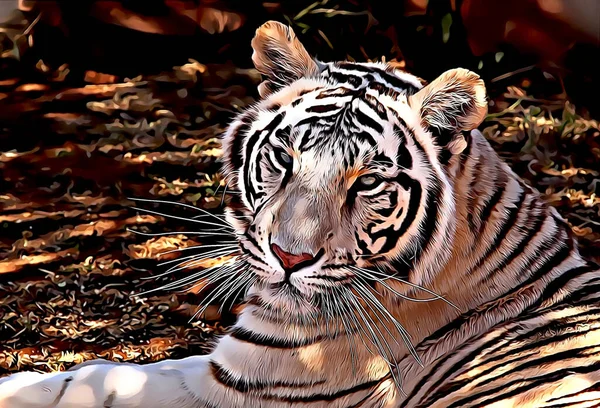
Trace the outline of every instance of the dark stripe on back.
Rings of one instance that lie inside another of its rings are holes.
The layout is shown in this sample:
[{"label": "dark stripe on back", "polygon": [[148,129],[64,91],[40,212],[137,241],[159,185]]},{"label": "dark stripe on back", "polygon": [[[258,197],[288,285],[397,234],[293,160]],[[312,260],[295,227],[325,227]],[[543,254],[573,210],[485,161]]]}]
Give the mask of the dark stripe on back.
[{"label": "dark stripe on back", "polygon": [[[463,407],[469,403],[483,398],[482,403],[473,407],[483,407],[488,406],[498,401],[504,400],[514,396],[536,388],[546,386],[550,383],[556,383],[568,376],[574,374],[584,374],[591,373],[600,369],[600,361],[586,366],[573,366],[550,373],[529,378],[522,378],[505,383],[500,386],[484,392],[472,394],[461,400],[456,401],[447,408],[456,408]],[[523,383],[527,384],[516,387],[509,391],[507,390],[512,386]],[[560,354],[568,356],[569,351],[566,351]],[[485,398],[494,395],[492,398]]]},{"label": "dark stripe on back", "polygon": [[[481,283],[484,284],[494,279],[498,273],[501,273],[503,269],[510,264],[520,255],[524,254],[529,245],[542,230],[544,224],[549,218],[545,212],[546,208],[542,207],[542,213],[535,218],[533,224],[521,238],[513,250],[502,259],[500,260],[500,264],[492,271],[488,273]],[[538,245],[539,246],[526,253],[527,266],[521,268],[524,271],[528,271],[527,267],[532,265],[540,254],[545,254],[544,250],[546,250],[556,241],[556,237],[548,237]]]},{"label": "dark stripe on back", "polygon": [[[463,365],[456,364],[447,372],[452,373],[456,372],[466,367],[466,370],[472,370],[504,359],[514,355],[515,357],[491,367],[478,373],[477,378],[485,376],[506,365],[526,359],[536,354],[536,349],[552,344],[557,344],[567,339],[572,338],[578,335],[584,336],[590,333],[587,330],[582,333],[581,328],[584,320],[572,320],[570,317],[568,322],[561,320],[554,320],[549,324],[542,326],[523,334],[507,342],[500,347],[489,349],[485,346],[491,344],[500,342],[494,341],[488,342],[473,352],[469,353],[468,357],[464,358],[460,361]],[[473,378],[467,378],[447,385],[438,389],[432,387],[433,393],[428,393],[427,401],[435,400],[436,396],[444,396],[456,391],[473,382]],[[496,355],[479,362],[474,365],[469,365],[483,350],[488,355],[495,353]],[[514,345],[528,340],[533,340],[533,343],[528,343],[515,349]],[[499,376],[486,380],[485,384],[501,376],[511,373],[516,370],[512,370],[508,372],[504,372]],[[484,385],[484,382],[476,385],[479,386]],[[579,328],[579,333],[573,332]],[[557,332],[563,332],[559,336]],[[441,384],[440,380],[436,385]],[[502,349],[508,349],[503,352]]]},{"label": "dark stripe on back", "polygon": [[587,273],[594,272],[594,268],[593,268],[588,265],[577,267],[564,272],[561,276],[555,279],[546,287],[541,295],[537,301],[531,306],[530,306],[529,310],[533,310],[541,306],[541,304],[550,299],[554,296],[570,282],[575,279]]}]

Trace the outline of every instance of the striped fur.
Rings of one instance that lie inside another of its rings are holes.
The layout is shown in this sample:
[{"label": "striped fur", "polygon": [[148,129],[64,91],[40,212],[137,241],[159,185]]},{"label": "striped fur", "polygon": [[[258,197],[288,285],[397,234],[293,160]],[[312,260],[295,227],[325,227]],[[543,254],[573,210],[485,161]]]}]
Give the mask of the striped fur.
[{"label": "striped fur", "polygon": [[[238,202],[233,202],[228,214],[240,238],[240,247],[258,280],[248,291],[247,304],[231,332],[223,337],[210,355],[140,366],[91,363],[70,372],[47,375],[21,373],[0,381],[0,407],[467,407],[600,407],[600,272],[581,259],[567,223],[505,165],[476,129],[485,114],[485,89],[476,75],[465,70],[451,70],[426,87],[415,77],[382,64],[326,63],[312,61],[291,30],[271,21],[260,28],[254,41],[254,61],[266,78],[260,89],[264,99],[235,119],[224,138],[225,172],[241,192]],[[285,272],[270,248],[273,242],[291,253],[311,253],[315,259]]]}]

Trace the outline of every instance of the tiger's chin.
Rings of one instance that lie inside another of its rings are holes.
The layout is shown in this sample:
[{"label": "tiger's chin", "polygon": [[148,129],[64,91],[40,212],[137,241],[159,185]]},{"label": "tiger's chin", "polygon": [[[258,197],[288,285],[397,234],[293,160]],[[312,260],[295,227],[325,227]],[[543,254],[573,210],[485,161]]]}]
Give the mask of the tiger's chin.
[{"label": "tiger's chin", "polygon": [[294,319],[302,319],[304,318],[313,319],[323,314],[322,302],[322,297],[327,288],[319,285],[313,285],[298,279],[286,279],[281,281],[263,280],[256,283],[248,295],[260,298],[260,304],[270,311],[274,312],[283,317]]}]

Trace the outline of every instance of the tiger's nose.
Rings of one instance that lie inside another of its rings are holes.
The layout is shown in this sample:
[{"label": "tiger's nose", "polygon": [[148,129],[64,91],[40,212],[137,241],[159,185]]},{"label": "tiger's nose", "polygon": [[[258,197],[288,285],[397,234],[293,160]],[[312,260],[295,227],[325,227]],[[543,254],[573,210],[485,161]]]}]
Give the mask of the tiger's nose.
[{"label": "tiger's nose", "polygon": [[284,250],[276,244],[273,243],[271,246],[273,252],[280,261],[284,268],[284,269],[289,270],[302,263],[310,261],[314,259],[313,255],[307,253],[297,254],[292,254]]}]

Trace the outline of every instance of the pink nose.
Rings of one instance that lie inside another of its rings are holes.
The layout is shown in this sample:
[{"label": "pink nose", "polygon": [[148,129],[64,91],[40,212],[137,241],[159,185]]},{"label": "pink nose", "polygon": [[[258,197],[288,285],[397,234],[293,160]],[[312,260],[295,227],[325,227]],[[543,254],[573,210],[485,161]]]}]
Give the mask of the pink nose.
[{"label": "pink nose", "polygon": [[298,255],[289,253],[285,251],[276,244],[272,243],[271,248],[274,253],[280,260],[285,269],[290,269],[304,261],[309,261],[313,259],[312,255],[307,253],[303,253]]}]

